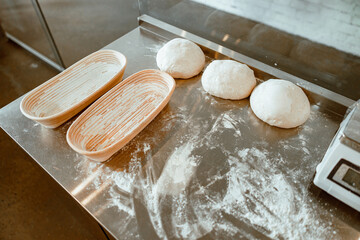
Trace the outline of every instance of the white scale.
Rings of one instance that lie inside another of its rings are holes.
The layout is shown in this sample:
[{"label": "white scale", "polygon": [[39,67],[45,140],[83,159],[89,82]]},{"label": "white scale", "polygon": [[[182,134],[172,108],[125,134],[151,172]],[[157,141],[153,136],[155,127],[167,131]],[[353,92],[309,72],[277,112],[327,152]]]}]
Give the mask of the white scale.
[{"label": "white scale", "polygon": [[324,190],[331,195],[335,197],[360,212],[360,102],[358,101],[354,106],[350,113],[346,117],[341,124],[324,157],[321,163],[317,166],[314,180],[314,184]]}]

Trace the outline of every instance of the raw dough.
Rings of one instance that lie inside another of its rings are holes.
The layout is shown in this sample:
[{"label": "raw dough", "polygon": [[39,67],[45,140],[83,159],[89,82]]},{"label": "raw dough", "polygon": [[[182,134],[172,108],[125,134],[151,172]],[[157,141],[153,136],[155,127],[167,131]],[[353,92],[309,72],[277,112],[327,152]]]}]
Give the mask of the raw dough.
[{"label": "raw dough", "polygon": [[205,70],[202,76],[202,85],[205,91],[215,96],[226,99],[234,99],[232,100],[242,99],[248,97],[255,86],[256,85],[256,81],[253,70],[250,69],[247,65],[231,60],[216,60],[211,62]]},{"label": "raw dough", "polygon": [[289,81],[277,79],[270,79],[256,87],[252,93],[250,99],[250,104],[253,111],[258,118],[271,125],[283,128],[291,128],[296,127],[304,123],[310,117],[310,104],[308,99],[302,89]]},{"label": "raw dough", "polygon": [[185,79],[193,77],[201,72],[205,64],[205,56],[200,47],[194,43],[188,40],[179,38],[175,38],[164,45],[158,52],[156,58],[157,64],[159,69],[166,72],[175,78],[181,78]]}]

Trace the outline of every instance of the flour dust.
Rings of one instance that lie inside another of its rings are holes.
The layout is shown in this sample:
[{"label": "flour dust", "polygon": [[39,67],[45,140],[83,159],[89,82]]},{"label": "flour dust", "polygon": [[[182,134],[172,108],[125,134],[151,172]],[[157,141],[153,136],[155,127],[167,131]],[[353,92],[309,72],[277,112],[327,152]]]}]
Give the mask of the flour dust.
[{"label": "flour dust", "polygon": [[[136,230],[151,238],[172,239],[196,239],[200,238],[223,239],[237,239],[241,238],[252,239],[335,239],[339,238],[334,228],[323,219],[322,214],[331,219],[332,215],[327,212],[323,212],[321,206],[312,199],[307,188],[317,163],[314,159],[320,159],[325,145],[310,136],[317,133],[319,117],[324,121],[325,117],[319,113],[313,113],[307,124],[296,130],[280,130],[264,125],[251,115],[247,107],[226,109],[220,113],[213,111],[205,115],[201,114],[202,109],[195,110],[190,107],[175,108],[177,114],[164,114],[160,116],[163,124],[162,131],[167,132],[175,128],[179,133],[170,137],[163,144],[158,138],[146,138],[139,142],[133,141],[127,147],[136,146],[129,161],[129,166],[126,170],[116,171],[106,165],[90,162],[86,164],[80,161],[78,170],[89,175],[97,171],[101,173],[93,182],[93,187],[98,188],[107,181],[111,182],[108,199],[109,203],[108,208],[115,208],[119,213],[126,213],[129,222],[134,222],[142,228]],[[221,101],[208,98],[212,105],[221,106]],[[189,119],[189,111],[200,112],[198,114]],[[160,149],[153,151],[154,145],[161,145]],[[259,128],[264,134],[257,134]]]}]

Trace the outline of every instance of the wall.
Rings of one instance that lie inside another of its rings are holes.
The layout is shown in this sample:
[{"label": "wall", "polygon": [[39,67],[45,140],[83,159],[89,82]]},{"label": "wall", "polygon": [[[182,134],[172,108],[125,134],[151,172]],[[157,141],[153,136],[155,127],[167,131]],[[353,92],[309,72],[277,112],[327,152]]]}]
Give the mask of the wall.
[{"label": "wall", "polygon": [[360,0],[193,0],[193,1],[214,7],[224,11],[263,23],[279,29],[289,33],[294,34],[325,45],[333,47],[339,50],[360,56]]}]

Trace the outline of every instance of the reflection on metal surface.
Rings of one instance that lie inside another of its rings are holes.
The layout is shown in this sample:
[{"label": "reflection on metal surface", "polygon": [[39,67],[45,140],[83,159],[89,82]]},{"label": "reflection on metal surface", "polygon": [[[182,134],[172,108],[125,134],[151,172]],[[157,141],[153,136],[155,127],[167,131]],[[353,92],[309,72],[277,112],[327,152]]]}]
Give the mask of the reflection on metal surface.
[{"label": "reflection on metal surface", "polygon": [[[332,239],[336,238],[357,239],[359,235],[359,220],[352,210],[325,195],[309,189],[313,174],[341,120],[342,116],[330,111],[327,106],[340,110],[345,107],[312,91],[307,92],[312,104],[310,119],[301,127],[294,129],[281,129],[269,126],[255,117],[250,108],[248,99],[237,101],[224,100],[207,94],[203,89],[199,75],[189,80],[176,80],[176,88],[170,101],[160,114],[139,134],[107,162],[100,164],[89,161],[72,151],[66,143],[65,134],[72,120],[55,130],[47,131],[47,142],[41,140],[42,127],[23,117],[19,109],[19,99],[0,110],[0,122],[2,127],[20,145],[56,180],[70,193],[76,186],[87,185],[73,196],[88,211],[118,239],[144,238],[149,239],[183,239],[187,238],[220,239],[248,238],[252,239],[285,238]],[[127,76],[142,69],[156,68],[156,51],[169,40],[180,36],[154,28],[145,28],[144,24],[106,47],[124,53],[128,59]],[[228,59],[230,55],[224,55],[204,46],[206,42],[202,47],[208,63],[215,59]],[[274,76],[253,67],[257,79],[266,80]],[[183,171],[171,174],[177,166]],[[217,49],[210,41],[210,47]],[[319,100],[325,104],[316,105]]]},{"label": "reflection on metal surface", "polygon": [[[41,59],[53,66],[52,62],[54,62],[61,67],[63,67],[62,62],[52,38],[41,11],[38,7],[37,0],[16,0],[12,1],[0,0],[0,13],[2,21],[1,23],[5,31],[21,42],[20,46],[25,47],[24,48],[37,56],[45,56],[45,58],[41,57]],[[52,61],[51,62],[46,60],[48,59]]]},{"label": "reflection on metal surface", "polygon": [[85,188],[91,183],[92,183],[95,178],[99,175],[100,171],[96,171],[93,173],[85,179],[72,190],[69,192],[74,196],[75,196]]},{"label": "reflection on metal surface", "polygon": [[59,64],[60,66],[65,67],[65,66],[59,52],[53,37],[49,28],[46,20],[43,13],[41,8],[37,0],[31,0],[33,6],[41,24],[44,30],[44,32],[48,40],[48,42],[51,48],[56,60]]},{"label": "reflection on metal surface", "polygon": [[100,2],[97,0],[37,0],[45,16],[46,20],[60,52],[66,67],[70,66],[74,63],[93,52],[98,50],[107,44],[137,27],[138,7],[137,1],[131,0],[107,0]]},{"label": "reflection on metal surface", "polygon": [[57,63],[40,53],[24,43],[8,33],[6,33],[6,36],[11,40],[16,43],[20,46],[26,50],[51,66],[61,72],[62,71],[65,69]]},{"label": "reflection on metal surface", "polygon": [[230,35],[229,34],[225,34],[222,40],[224,42],[228,40]]},{"label": "reflection on metal surface", "polygon": [[103,193],[103,191],[112,183],[109,181],[104,183],[103,183],[100,188],[97,189],[93,191],[93,192],[80,202],[83,206],[85,206],[90,202],[97,197],[98,197],[99,194]]},{"label": "reflection on metal surface", "polygon": [[186,31],[182,31],[180,35],[180,36],[185,37],[186,37]]}]

